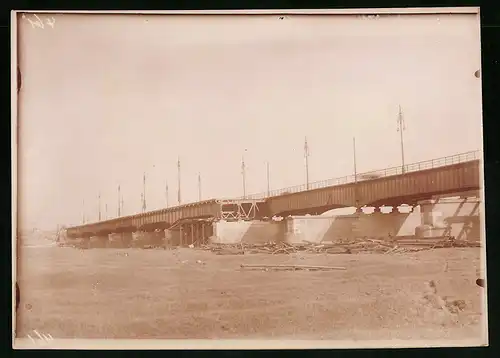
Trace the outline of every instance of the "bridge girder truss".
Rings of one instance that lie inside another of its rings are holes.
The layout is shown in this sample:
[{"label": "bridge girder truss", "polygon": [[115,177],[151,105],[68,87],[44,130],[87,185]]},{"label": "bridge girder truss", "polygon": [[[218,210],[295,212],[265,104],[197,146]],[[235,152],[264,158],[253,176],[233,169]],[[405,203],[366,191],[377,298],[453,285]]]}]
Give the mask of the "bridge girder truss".
[{"label": "bridge girder truss", "polygon": [[221,201],[221,209],[220,218],[223,220],[252,220],[257,218],[259,210],[258,203],[259,202],[252,200],[253,201],[238,200],[234,201]]}]

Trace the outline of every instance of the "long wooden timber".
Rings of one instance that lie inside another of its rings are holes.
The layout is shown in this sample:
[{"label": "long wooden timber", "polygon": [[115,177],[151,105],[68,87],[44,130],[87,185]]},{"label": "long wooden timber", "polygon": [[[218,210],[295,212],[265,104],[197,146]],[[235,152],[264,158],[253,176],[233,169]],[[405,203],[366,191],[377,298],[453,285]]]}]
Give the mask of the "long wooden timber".
[{"label": "long wooden timber", "polygon": [[258,219],[266,215],[267,211],[263,200],[249,199],[235,199],[237,200],[227,199],[222,200],[216,199],[186,204],[178,206],[127,216],[112,219],[73,227],[67,229],[67,235],[72,238],[96,236],[122,232],[149,231],[153,231],[159,229],[167,229],[179,221],[192,218],[210,218],[228,220],[247,220]]}]

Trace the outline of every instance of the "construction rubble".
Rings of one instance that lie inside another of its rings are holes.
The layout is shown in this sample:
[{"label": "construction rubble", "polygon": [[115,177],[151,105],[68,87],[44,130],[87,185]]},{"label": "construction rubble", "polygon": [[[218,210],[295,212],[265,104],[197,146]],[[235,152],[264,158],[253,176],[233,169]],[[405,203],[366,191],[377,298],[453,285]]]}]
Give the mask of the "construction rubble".
[{"label": "construction rubble", "polygon": [[306,241],[302,243],[291,244],[283,242],[276,243],[272,242],[257,244],[242,243],[238,244],[219,244],[203,245],[199,248],[211,251],[218,255],[236,255],[265,253],[270,254],[290,254],[298,252],[311,253],[344,254],[371,253],[391,254],[420,251],[440,248],[461,247],[480,247],[480,242],[474,241],[457,240],[453,237],[425,238],[403,237],[393,238],[381,239],[361,238],[340,240],[336,242],[324,242],[319,244]]},{"label": "construction rubble", "polygon": [[[255,254],[263,253],[270,254],[290,254],[299,252],[310,253],[343,254],[372,253],[393,254],[418,251],[441,248],[460,247],[480,247],[480,241],[474,241],[458,240],[453,237],[417,238],[414,236],[406,237],[368,238],[345,239],[332,242],[313,243],[305,240],[301,243],[296,243],[292,244],[284,242],[250,243],[226,244],[203,244],[199,245],[193,244],[187,247],[191,249],[198,249],[211,251],[218,255],[232,255]],[[92,248],[91,244],[76,239],[74,242],[59,242],[58,246],[65,246],[83,249]],[[162,244],[155,245],[132,245],[132,247],[137,247],[143,249],[174,249],[178,247]]]}]

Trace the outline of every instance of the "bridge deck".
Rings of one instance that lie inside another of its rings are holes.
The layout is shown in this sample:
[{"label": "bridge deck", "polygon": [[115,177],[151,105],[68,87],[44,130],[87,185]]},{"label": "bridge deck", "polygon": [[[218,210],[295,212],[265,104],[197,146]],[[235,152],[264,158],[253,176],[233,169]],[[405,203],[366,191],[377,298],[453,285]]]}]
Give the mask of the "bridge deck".
[{"label": "bridge deck", "polygon": [[428,161],[409,164],[404,167],[395,167],[334,179],[278,190],[267,194],[263,193],[235,199],[214,199],[177,206],[73,227],[67,230],[68,236],[73,237],[94,235],[125,231],[150,230],[166,228],[182,219],[191,218],[211,218],[231,220],[260,218],[277,214],[296,213],[310,213],[314,208],[323,211],[336,207],[360,205],[409,196],[424,198],[429,195],[479,189],[480,185],[480,151],[474,151]]}]

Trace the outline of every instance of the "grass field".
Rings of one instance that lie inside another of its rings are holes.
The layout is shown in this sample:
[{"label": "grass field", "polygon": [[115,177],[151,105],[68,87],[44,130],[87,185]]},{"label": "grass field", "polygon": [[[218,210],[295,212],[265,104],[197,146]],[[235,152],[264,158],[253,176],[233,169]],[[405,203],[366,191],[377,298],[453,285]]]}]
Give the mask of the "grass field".
[{"label": "grass field", "polygon": [[[311,254],[276,255],[260,254],[221,256],[205,251],[190,249],[167,250],[105,249],[78,250],[73,248],[22,248],[18,277],[22,299],[17,319],[17,337],[24,337],[34,330],[59,338],[102,338],[255,339],[335,339],[339,340],[392,339],[474,339],[483,340],[483,289],[475,285],[476,270],[479,266],[480,248],[442,249],[395,255],[369,254],[347,255]],[[450,316],[433,307],[422,298],[427,280],[436,280],[439,295],[465,300],[465,310]],[[241,271],[240,263],[303,264],[345,266],[346,271]]]}]

